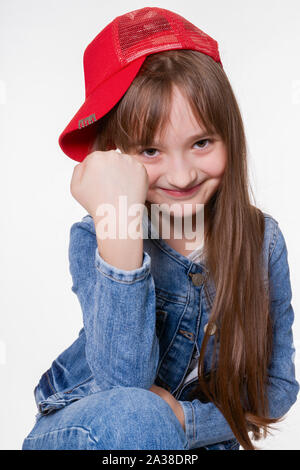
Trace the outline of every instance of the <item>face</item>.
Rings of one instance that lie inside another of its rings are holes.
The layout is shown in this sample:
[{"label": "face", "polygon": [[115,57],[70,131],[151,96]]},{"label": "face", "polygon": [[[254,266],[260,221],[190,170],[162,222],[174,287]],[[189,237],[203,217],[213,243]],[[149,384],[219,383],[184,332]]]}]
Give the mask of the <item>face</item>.
[{"label": "face", "polygon": [[[149,187],[146,200],[151,204],[164,204],[165,210],[170,213],[171,219],[184,216],[194,218],[197,211],[203,210],[203,206],[197,208],[197,204],[206,204],[218,188],[225,170],[226,162],[226,147],[219,135],[208,135],[195,119],[187,101],[178,88],[174,88],[170,120],[163,139],[155,139],[151,147],[138,149],[137,153],[131,154],[145,166],[149,179]],[[193,191],[185,192],[185,190],[196,187]],[[171,207],[175,210],[170,212]]]}]

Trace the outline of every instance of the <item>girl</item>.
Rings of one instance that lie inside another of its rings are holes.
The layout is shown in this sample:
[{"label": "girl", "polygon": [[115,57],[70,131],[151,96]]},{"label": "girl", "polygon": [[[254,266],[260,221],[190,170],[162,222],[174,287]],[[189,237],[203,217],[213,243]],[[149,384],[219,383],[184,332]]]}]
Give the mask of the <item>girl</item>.
[{"label": "girl", "polygon": [[[70,192],[89,214],[71,226],[69,256],[73,292],[77,295],[83,314],[83,326],[76,341],[56,359],[35,388],[38,412],[35,426],[23,442],[23,449],[237,449],[255,449],[253,441],[266,436],[271,424],[282,418],[296,401],[299,385],[295,378],[292,326],[294,317],[286,243],[277,221],[251,203],[248,191],[246,141],[240,110],[220,60],[217,42],[180,16],[166,9],[146,7],[115,18],[88,46],[84,55],[86,101],[61,135],[59,141],[64,152],[79,163],[74,167]],[[188,244],[190,233],[177,237],[178,222],[189,219],[196,230],[202,229],[202,243],[193,248]],[[104,225],[120,218],[124,221],[113,227],[131,226],[131,236],[104,236]],[[135,220],[132,212],[124,213],[118,204],[125,195],[128,208],[136,204],[143,209]],[[169,215],[170,237],[163,234],[162,225]],[[163,207],[155,221],[152,207]],[[109,210],[108,220],[102,216],[105,203]]]}]

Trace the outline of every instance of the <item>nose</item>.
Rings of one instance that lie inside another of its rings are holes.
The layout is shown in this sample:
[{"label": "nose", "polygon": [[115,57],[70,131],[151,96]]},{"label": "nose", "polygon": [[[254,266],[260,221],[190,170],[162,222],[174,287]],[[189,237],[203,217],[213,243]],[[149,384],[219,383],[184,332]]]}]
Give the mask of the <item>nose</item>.
[{"label": "nose", "polygon": [[195,186],[197,183],[197,172],[195,166],[190,162],[180,156],[179,157],[170,158],[170,164],[167,170],[166,178],[170,187],[169,189],[174,189],[183,190],[189,187]]}]

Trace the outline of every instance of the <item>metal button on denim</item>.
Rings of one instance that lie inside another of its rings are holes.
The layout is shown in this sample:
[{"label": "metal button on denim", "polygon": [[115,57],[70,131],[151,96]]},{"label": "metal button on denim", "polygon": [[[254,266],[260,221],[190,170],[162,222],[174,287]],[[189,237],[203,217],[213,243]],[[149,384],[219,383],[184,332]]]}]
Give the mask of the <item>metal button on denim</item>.
[{"label": "metal button on denim", "polygon": [[204,332],[206,332],[207,328],[209,328],[208,333],[210,335],[214,335],[216,331],[217,328],[215,323],[211,323],[209,326],[209,323],[206,323],[204,327]]},{"label": "metal button on denim", "polygon": [[189,273],[190,278],[191,276],[192,281],[195,286],[199,286],[204,282],[204,278],[203,274],[199,273]]}]

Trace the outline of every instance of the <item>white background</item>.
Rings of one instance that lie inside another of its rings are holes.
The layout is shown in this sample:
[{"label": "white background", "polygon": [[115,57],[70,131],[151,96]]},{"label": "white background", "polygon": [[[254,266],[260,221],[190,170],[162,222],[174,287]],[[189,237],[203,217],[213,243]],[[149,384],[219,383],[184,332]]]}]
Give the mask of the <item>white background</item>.
[{"label": "white background", "polygon": [[[86,46],[116,16],[144,6],[156,6],[169,9],[180,14],[217,40],[224,68],[232,84],[244,118],[249,150],[250,175],[257,206],[277,219],[287,241],[295,313],[294,336],[296,349],[300,347],[300,294],[298,289],[300,277],[299,250],[299,178],[300,64],[299,60],[300,32],[300,8],[298,0],[251,0],[169,1],[151,2],[110,0],[106,3],[99,0],[8,0],[0,4],[0,92],[1,218],[0,372],[1,376],[0,449],[20,449],[24,438],[32,428],[36,411],[33,390],[41,375],[58,355],[74,341],[82,324],[79,302],[72,291],[68,262],[69,229],[87,212],[73,199],[69,189],[72,172],[76,163],[65,156],[58,144],[58,137],[84,101],[83,53]],[[300,405],[298,400],[274,435],[259,443],[261,449],[300,449],[299,432]],[[298,351],[296,363],[298,381],[300,364]]]}]

